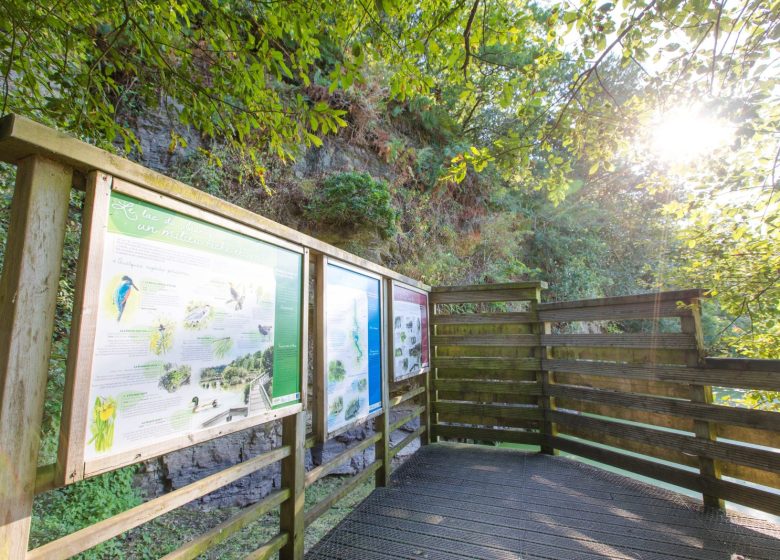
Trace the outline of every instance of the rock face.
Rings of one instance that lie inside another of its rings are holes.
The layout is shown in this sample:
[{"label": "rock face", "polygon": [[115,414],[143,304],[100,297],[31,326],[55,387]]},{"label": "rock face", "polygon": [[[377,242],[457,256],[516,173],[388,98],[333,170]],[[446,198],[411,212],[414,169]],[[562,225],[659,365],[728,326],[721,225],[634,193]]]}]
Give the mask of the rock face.
[{"label": "rock face", "polygon": [[[281,422],[276,421],[246,430],[165,455],[145,463],[137,476],[137,482],[147,496],[151,498],[185,486],[204,477],[261,454],[281,445]],[[205,509],[233,506],[242,507],[256,502],[281,486],[280,463],[276,463],[239,480],[202,498],[194,504]],[[373,435],[374,431],[370,422],[331,439],[323,446],[310,449],[306,457],[306,467],[307,471],[334,458],[347,448]],[[374,446],[354,457],[335,470],[333,474],[351,475],[361,471],[374,461]],[[419,418],[404,426],[391,436],[391,445],[395,445],[419,426]],[[401,462],[419,447],[419,441],[412,443],[399,453],[395,460]],[[401,417],[409,409],[399,408],[391,412],[391,423]]]}]

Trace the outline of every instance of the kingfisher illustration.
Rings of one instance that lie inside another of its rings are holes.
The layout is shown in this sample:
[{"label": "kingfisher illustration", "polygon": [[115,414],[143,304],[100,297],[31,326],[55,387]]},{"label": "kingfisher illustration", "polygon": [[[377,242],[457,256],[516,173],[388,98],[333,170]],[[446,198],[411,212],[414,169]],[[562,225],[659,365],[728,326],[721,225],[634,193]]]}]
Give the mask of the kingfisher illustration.
[{"label": "kingfisher illustration", "polygon": [[121,321],[122,316],[131,293],[132,289],[140,291],[129,276],[126,275],[122,277],[120,285],[117,288],[114,294],[114,302],[117,308],[118,312],[117,322]]}]

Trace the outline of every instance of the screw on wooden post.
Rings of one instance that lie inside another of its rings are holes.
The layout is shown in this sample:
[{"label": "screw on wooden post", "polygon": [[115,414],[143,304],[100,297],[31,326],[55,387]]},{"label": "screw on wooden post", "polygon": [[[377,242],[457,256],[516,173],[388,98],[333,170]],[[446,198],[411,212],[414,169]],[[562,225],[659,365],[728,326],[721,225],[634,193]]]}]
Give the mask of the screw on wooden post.
[{"label": "screw on wooden post", "polygon": [[283,445],[290,446],[291,451],[289,456],[282,460],[281,473],[281,486],[290,490],[290,496],[280,507],[280,532],[288,534],[288,540],[279,553],[280,560],[302,560],[304,552],[304,542],[305,520],[304,516],[305,482],[304,456],[305,450],[306,424],[306,412],[301,412],[287,416],[283,419]]},{"label": "screw on wooden post", "polygon": [[0,450],[0,559],[22,559],[27,552],[42,419],[58,288],[73,169],[39,156],[31,156],[18,163],[0,292]]},{"label": "screw on wooden post", "polygon": [[[681,331],[693,337],[696,343],[696,350],[686,351],[686,366],[691,367],[699,367],[704,364],[705,354],[701,321],[701,308],[699,299],[693,299],[690,304],[691,314],[681,317]],[[700,477],[712,479],[721,479],[721,468],[718,461],[708,457],[699,456]],[[717,423],[700,420],[694,420],[694,431],[696,438],[712,441],[717,441]],[[690,401],[698,403],[713,404],[712,386],[693,384],[690,387]],[[716,496],[702,493],[704,507],[710,508],[725,509],[725,504],[723,499]]]}]

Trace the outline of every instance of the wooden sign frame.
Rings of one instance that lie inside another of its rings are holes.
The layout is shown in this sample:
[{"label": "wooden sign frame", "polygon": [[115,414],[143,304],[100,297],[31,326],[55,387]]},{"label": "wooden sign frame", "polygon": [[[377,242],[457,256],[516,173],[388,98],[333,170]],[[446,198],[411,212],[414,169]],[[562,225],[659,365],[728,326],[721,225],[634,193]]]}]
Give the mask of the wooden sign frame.
[{"label": "wooden sign frame", "polygon": [[[64,485],[222,436],[303,411],[306,402],[308,346],[309,251],[302,246],[283,240],[231,219],[122,180],[102,174],[94,174],[94,182],[87,184],[75,297],[58,454],[56,482]],[[299,374],[300,398],[299,403],[219,425],[172,437],[162,441],[102,458],[86,460],[86,431],[89,414],[95,339],[99,309],[100,285],[104,259],[104,240],[107,232],[111,192],[116,192],[205,223],[300,254],[302,261],[301,267],[300,368]]]},{"label": "wooden sign frame", "polygon": [[[314,427],[316,440],[321,444],[336,436],[365,423],[384,413],[387,407],[387,389],[388,385],[387,366],[387,328],[386,323],[387,311],[386,282],[382,275],[370,271],[324,255],[318,255],[316,266],[316,292],[317,309],[315,386],[317,390],[316,407],[314,411]],[[382,408],[329,432],[327,423],[328,409],[327,376],[328,363],[327,346],[327,299],[328,269],[330,264],[378,281],[379,285],[380,331],[380,360],[381,368],[380,375]]]},{"label": "wooden sign frame", "polygon": [[[405,283],[394,280],[389,282],[387,298],[388,316],[387,324],[388,326],[388,378],[392,384],[404,381],[426,373],[430,371],[431,355],[431,322],[430,311],[429,292]],[[420,370],[412,374],[401,377],[396,377],[395,364],[394,310],[394,299],[396,286],[423,295],[426,301],[424,307],[427,318],[427,324],[425,325],[427,332],[427,345],[428,359],[427,363],[421,363]]]}]

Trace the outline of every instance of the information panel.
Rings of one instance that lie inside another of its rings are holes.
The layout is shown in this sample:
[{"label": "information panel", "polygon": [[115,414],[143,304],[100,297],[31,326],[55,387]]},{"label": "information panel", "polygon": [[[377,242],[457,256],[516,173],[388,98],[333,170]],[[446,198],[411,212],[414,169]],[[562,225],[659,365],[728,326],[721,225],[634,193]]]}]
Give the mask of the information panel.
[{"label": "information panel", "polygon": [[366,418],[382,409],[381,300],[381,280],[329,262],[326,275],[326,357],[325,361],[326,391],[326,430],[328,434]]},{"label": "information panel", "polygon": [[112,191],[99,274],[99,286],[87,408],[84,459],[88,462],[170,442],[172,448],[188,445],[187,439],[208,429],[222,434],[270,419],[274,410],[301,402],[302,252],[275,245],[117,192]]},{"label": "information panel", "polygon": [[429,366],[428,320],[428,297],[426,293],[394,283],[393,288],[392,306],[393,318],[393,348],[392,352],[393,368],[393,380],[398,381],[417,375],[425,371]]}]

